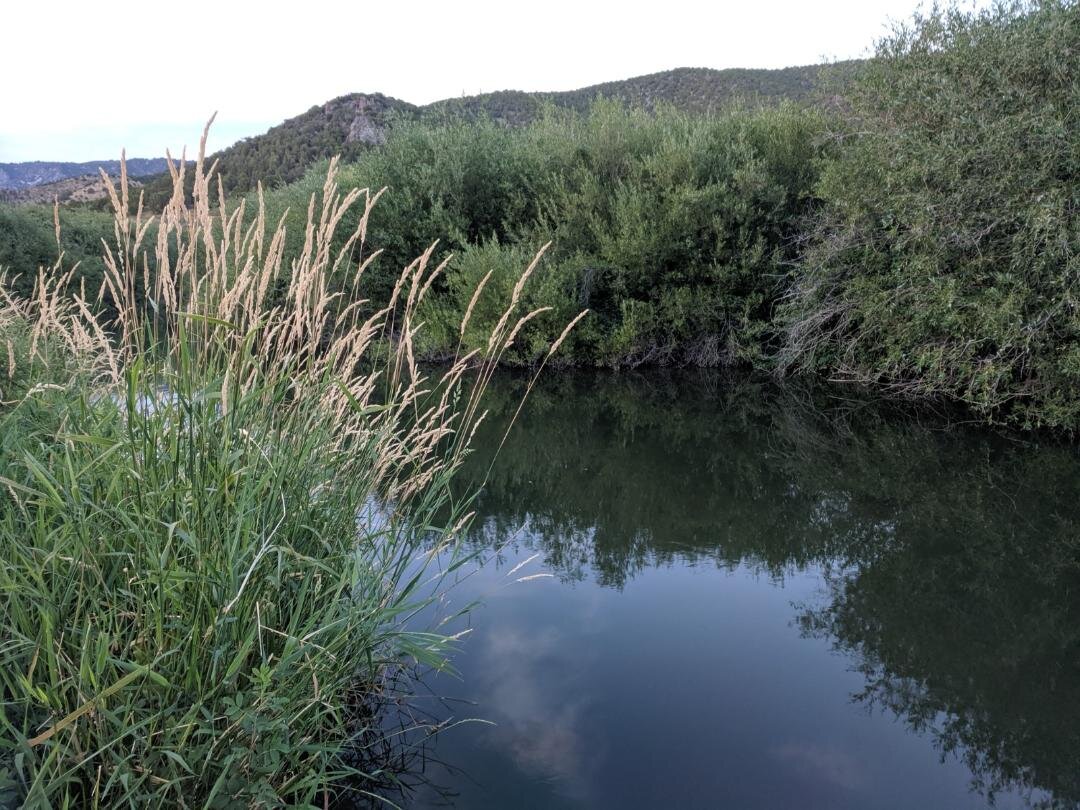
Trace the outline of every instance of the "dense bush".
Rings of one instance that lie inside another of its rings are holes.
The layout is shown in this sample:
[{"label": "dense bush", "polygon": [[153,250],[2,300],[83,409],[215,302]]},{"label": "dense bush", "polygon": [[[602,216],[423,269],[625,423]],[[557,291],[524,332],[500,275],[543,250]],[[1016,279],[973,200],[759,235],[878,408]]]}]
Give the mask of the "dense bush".
[{"label": "dense bush", "polygon": [[1080,160],[1080,6],[1068,0],[998,4],[978,14],[938,9],[899,28],[885,40],[850,95],[851,111],[841,124],[839,158],[827,164],[818,191],[826,203],[813,231],[790,312],[785,365],[870,381],[921,397],[942,395],[963,400],[982,412],[1031,424],[1076,426],[1080,417]]},{"label": "dense bush", "polygon": [[[32,290],[39,267],[51,267],[58,260],[53,207],[36,205],[22,206],[0,205],[0,266],[11,274],[9,287],[19,294],[26,295]],[[61,207],[60,212],[64,257],[63,266],[68,269],[77,266],[76,284],[85,279],[87,290],[96,296],[103,277],[102,240],[113,242],[113,220],[110,215],[80,207]]]},{"label": "dense bush", "polygon": [[[533,322],[507,358],[518,363],[535,359],[540,338],[587,306],[593,312],[573,337],[568,357],[581,364],[610,365],[688,361],[703,364],[765,362],[777,335],[770,323],[794,254],[796,228],[809,203],[816,172],[822,117],[793,107],[692,117],[669,109],[650,114],[608,102],[595,105],[585,118],[551,109],[524,129],[509,129],[491,121],[401,124],[386,144],[345,169],[346,183],[388,189],[370,223],[370,245],[384,251],[361,292],[377,304],[386,299],[402,265],[428,246],[415,234],[438,234],[444,249],[456,253],[428,311],[434,323],[425,349],[434,356],[454,350],[457,325],[476,285],[491,269],[492,281],[476,304],[477,335],[494,324],[483,314],[496,308],[486,302],[505,292],[508,278],[548,240],[553,245],[538,267],[527,305],[551,307],[552,313]],[[272,217],[291,209],[289,251],[298,251],[303,237],[299,226],[310,194],[319,192],[314,174],[267,197]]]},{"label": "dense bush", "polygon": [[601,106],[584,122],[562,135],[566,157],[533,239],[550,234],[554,239],[553,270],[563,287],[594,312],[574,341],[572,352],[581,362],[612,365],[688,361],[703,365],[763,362],[773,338],[773,309],[784,287],[799,219],[805,211],[814,179],[821,120],[814,114],[787,107],[772,111],[734,111],[717,116],[693,117],[668,112],[653,116]]}]

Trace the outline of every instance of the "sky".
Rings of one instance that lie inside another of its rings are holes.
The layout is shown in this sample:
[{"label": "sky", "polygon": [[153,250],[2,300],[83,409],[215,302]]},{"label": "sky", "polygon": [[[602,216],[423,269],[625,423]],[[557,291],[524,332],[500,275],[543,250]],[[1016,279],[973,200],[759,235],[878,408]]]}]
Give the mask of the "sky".
[{"label": "sky", "polygon": [[380,92],[414,103],[502,89],[563,90],[685,66],[774,68],[865,56],[891,20],[908,19],[919,0],[677,0],[606,2],[551,0],[545,2],[388,0],[374,4],[357,0],[284,2],[235,0],[184,0],[183,4],[137,0],[22,0],[6,4],[0,65],[0,162],[36,160],[78,161],[116,158],[125,146],[129,157],[154,157],[196,146],[204,123],[213,111],[219,113],[209,141],[211,152],[348,92]]}]

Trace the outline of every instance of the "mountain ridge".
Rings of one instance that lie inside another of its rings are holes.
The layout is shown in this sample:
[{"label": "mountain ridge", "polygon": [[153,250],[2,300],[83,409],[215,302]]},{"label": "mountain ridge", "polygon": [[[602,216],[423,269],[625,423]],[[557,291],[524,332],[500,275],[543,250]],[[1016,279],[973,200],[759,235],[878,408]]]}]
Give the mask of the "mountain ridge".
[{"label": "mountain ridge", "polygon": [[[44,184],[91,175],[98,177],[100,168],[110,175],[120,175],[120,160],[102,160],[84,162],[58,161],[0,162],[0,189],[25,189]],[[167,171],[166,157],[159,158],[128,158],[126,162],[129,176],[136,177],[155,175]]]},{"label": "mountain ridge", "polygon": [[[842,85],[861,62],[851,61],[770,69],[738,68],[721,69],[684,67],[586,86],[575,90],[534,92],[503,90],[417,105],[379,93],[350,93],[316,105],[262,133],[242,139],[214,153],[226,192],[250,192],[260,180],[269,187],[298,180],[313,162],[339,154],[348,159],[352,154],[383,142],[395,117],[430,120],[487,117],[509,126],[522,126],[535,118],[545,105],[582,112],[601,96],[648,109],[667,104],[688,112],[705,113],[740,101],[761,106],[787,102],[830,105],[829,83]],[[119,173],[119,161],[76,163],[38,161],[26,163],[0,163],[0,189],[23,189],[94,173],[99,166],[112,176]],[[131,177],[146,177],[150,194],[159,186],[164,187],[168,177],[165,159],[128,159],[128,172]],[[8,200],[26,199],[35,195],[7,195]]]},{"label": "mountain ridge", "polygon": [[827,100],[816,96],[824,90],[823,75],[830,70],[842,77],[859,64],[858,60],[776,68],[720,68],[682,67],[623,79],[604,82],[568,91],[527,91],[505,90],[436,101],[421,107],[426,111],[456,110],[462,112],[485,112],[509,124],[526,123],[498,113],[499,102],[522,105],[535,113],[544,103],[583,112],[599,97],[611,98],[650,109],[666,103],[689,112],[706,112],[720,108],[738,100],[754,103],[777,103],[781,101],[812,102]]},{"label": "mountain ridge", "polygon": [[[108,198],[107,186],[100,174],[86,174],[19,188],[0,188],[0,202],[19,204],[51,204],[55,201],[61,203],[71,203],[94,202]],[[130,175],[128,182],[131,187],[136,188],[143,186],[142,179]],[[119,182],[119,173],[107,175],[114,185]]]}]

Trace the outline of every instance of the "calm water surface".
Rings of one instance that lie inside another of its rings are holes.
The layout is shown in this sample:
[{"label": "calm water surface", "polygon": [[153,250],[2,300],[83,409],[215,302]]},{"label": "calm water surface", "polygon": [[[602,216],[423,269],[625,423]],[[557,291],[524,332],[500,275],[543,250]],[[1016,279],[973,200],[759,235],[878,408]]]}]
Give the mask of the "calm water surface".
[{"label": "calm water surface", "polygon": [[[447,613],[477,598],[484,604],[469,617],[470,633],[454,660],[461,677],[429,677],[427,687],[450,700],[428,707],[440,719],[484,719],[449,728],[428,749],[427,786],[406,799],[411,806],[477,808],[947,808],[1080,807],[1080,457],[1069,448],[1010,439],[853,403],[705,376],[549,376],[534,393],[489,476],[471,541],[485,562],[467,570],[443,607]],[[482,437],[476,458],[489,458],[523,387],[519,380],[501,380],[492,395],[492,428]]]}]

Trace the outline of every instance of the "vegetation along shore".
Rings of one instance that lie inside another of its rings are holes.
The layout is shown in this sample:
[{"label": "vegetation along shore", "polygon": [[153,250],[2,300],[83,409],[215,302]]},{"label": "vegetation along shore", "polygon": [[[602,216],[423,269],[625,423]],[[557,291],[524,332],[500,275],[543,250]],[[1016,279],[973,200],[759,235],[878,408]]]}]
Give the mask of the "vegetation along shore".
[{"label": "vegetation along shore", "polygon": [[[368,222],[378,195],[339,187],[334,163],[308,216],[303,251],[286,265],[283,227],[270,225],[265,207],[213,207],[212,175],[199,156],[190,206],[184,202],[184,166],[175,175],[176,194],[155,221],[145,217],[124,177],[112,193],[116,239],[103,258],[107,314],[93,312],[93,298],[61,261],[39,272],[29,298],[5,290],[0,305],[0,339],[5,347],[4,411],[0,414],[0,587],[2,602],[0,799],[28,806],[315,806],[378,782],[379,774],[359,770],[380,718],[371,705],[405,665],[441,668],[452,638],[408,620],[439,596],[446,567],[460,564],[457,546],[469,517],[467,497],[453,497],[448,485],[466,452],[488,378],[529,314],[520,308],[526,269],[480,351],[464,352],[431,380],[418,369],[412,345],[422,328],[417,315],[440,272],[428,250],[402,270],[388,299],[373,312],[348,302],[375,254],[363,259]],[[346,218],[357,223],[339,245],[334,239]]]},{"label": "vegetation along shore", "polygon": [[[1077,319],[1078,179],[1077,75],[1080,11],[1073,1],[1002,4],[976,14],[943,9],[913,20],[879,43],[875,58],[812,74],[815,90],[792,78],[788,102],[780,85],[753,104],[726,99],[694,104],[684,75],[666,106],[663,81],[623,100],[567,101],[530,97],[528,114],[510,114],[504,95],[439,106],[421,116],[386,110],[387,127],[373,143],[349,152],[341,183],[389,190],[370,222],[369,244],[382,252],[362,292],[372,308],[386,304],[400,268],[439,237],[438,257],[454,256],[427,301],[425,338],[415,347],[419,357],[440,358],[453,352],[455,329],[478,281],[493,273],[466,341],[472,347],[498,314],[488,298],[504,291],[542,243],[552,241],[528,295],[531,306],[552,308],[529,324],[505,362],[535,364],[547,339],[581,307],[593,312],[569,342],[562,363],[597,366],[679,363],[741,366],[780,376],[806,372],[918,398],[953,398],[993,421],[1075,430],[1080,422],[1080,323]],[[53,261],[52,216],[49,208],[0,207],[4,235],[0,263],[19,274],[27,292],[37,265]],[[101,276],[100,239],[113,229],[107,215],[76,206],[61,210],[67,255],[93,287]],[[326,164],[316,164],[298,180],[266,191],[267,212],[276,217],[288,209],[285,263],[303,250],[307,197],[321,186]],[[260,159],[285,170],[290,152],[263,156],[255,139],[222,154],[222,173],[237,162],[230,205],[238,204]]]},{"label": "vegetation along shore", "polygon": [[938,402],[985,422],[1074,434],[1080,424],[1080,4],[1073,0],[1017,0],[970,12],[938,7],[896,28],[866,61],[774,72],[678,71],[574,94],[497,94],[416,108],[385,97],[346,98],[207,159],[170,161],[168,174],[131,181],[124,165],[63,205],[0,203],[0,699],[0,804],[52,807],[321,807],[367,792],[385,776],[364,750],[379,733],[378,697],[406,666],[445,669],[454,634],[415,622],[442,595],[446,576],[476,551],[463,541],[476,487],[453,486],[485,409],[483,391],[499,366],[528,368],[527,393],[541,368],[724,367],[782,379],[798,376],[857,384],[872,395]]}]

